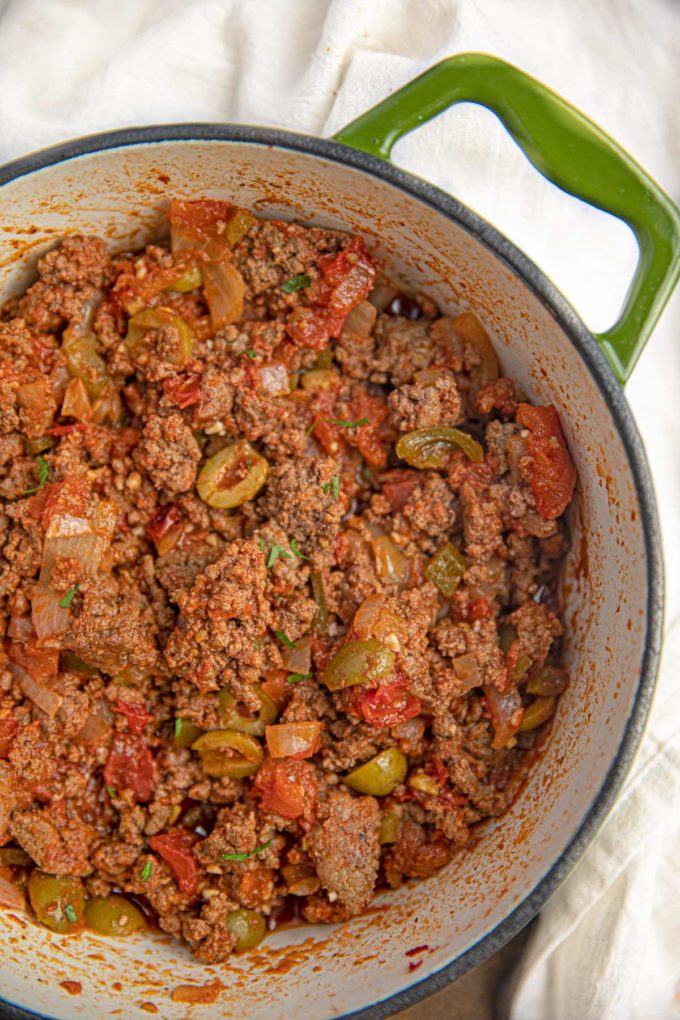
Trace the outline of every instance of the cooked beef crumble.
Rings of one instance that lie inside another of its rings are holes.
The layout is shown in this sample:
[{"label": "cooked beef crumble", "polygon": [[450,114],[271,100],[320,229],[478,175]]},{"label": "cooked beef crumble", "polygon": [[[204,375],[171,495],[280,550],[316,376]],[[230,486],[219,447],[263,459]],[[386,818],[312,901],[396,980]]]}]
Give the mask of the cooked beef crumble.
[{"label": "cooked beef crumble", "polygon": [[186,941],[199,960],[212,964],[257,943],[291,895],[308,922],[341,921],[366,909],[380,887],[427,876],[468,847],[474,825],[509,808],[533,746],[564,688],[555,582],[568,540],[564,517],[576,479],[555,411],[524,403],[511,380],[502,377],[489,337],[471,312],[442,317],[428,297],[402,294],[360,238],[316,227],[263,220],[221,201],[174,202],[170,211],[171,244],[111,258],[99,239],[70,237],[37,262],[38,281],[0,314],[0,583],[4,641],[0,666],[0,879],[54,931],[129,931],[144,924],[140,903],[155,912],[161,928]]}]

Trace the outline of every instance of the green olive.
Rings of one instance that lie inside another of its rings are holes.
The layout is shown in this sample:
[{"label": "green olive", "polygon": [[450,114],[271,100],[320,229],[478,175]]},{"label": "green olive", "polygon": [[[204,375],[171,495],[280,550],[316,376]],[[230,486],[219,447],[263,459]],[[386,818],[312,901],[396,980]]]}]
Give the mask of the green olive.
[{"label": "green olive", "polygon": [[341,647],[330,660],[325,669],[324,681],[329,690],[337,690],[368,682],[375,684],[391,674],[394,667],[395,653],[374,639],[351,641]]},{"label": "green olive", "polygon": [[254,948],[264,939],[266,932],[266,924],[265,919],[259,912],[242,908],[230,912],[226,921],[227,930],[237,938],[234,948],[235,953],[239,954]]},{"label": "green olive", "polygon": [[196,484],[200,498],[211,507],[225,509],[237,507],[252,499],[265,483],[269,468],[268,462],[243,439],[221,449],[205,463],[200,472]]},{"label": "green olive", "polygon": [[174,743],[176,747],[183,748],[191,747],[204,731],[193,723],[178,717],[175,722]]},{"label": "green olive", "polygon": [[526,708],[519,727],[520,732],[525,732],[533,730],[544,723],[554,714],[556,703],[556,697],[538,697]]},{"label": "green olive", "polygon": [[450,598],[458,586],[467,568],[467,561],[455,545],[451,542],[447,542],[434,556],[425,570],[427,578],[433,582],[445,598]]},{"label": "green olive", "polygon": [[176,368],[182,368],[191,356],[193,345],[193,335],[187,323],[169,308],[161,307],[153,309],[146,309],[132,316],[128,322],[128,329],[124,345],[137,356],[141,353],[146,345],[144,339],[148,331],[172,327],[176,330],[176,342],[174,348],[165,355],[165,359]]},{"label": "green olive", "polygon": [[528,671],[531,665],[531,660],[526,652],[520,651],[514,664],[511,671],[511,681],[516,684],[520,683]]},{"label": "green olive", "polygon": [[202,768],[208,776],[217,777],[243,778],[252,775],[258,770],[263,758],[263,748],[251,735],[231,730],[214,730],[203,734],[192,745],[192,749],[200,752]]},{"label": "green olive", "polygon": [[531,672],[526,685],[526,691],[530,694],[546,697],[556,696],[561,694],[565,691],[568,684],[568,678],[566,672],[562,669],[548,664],[539,669]]},{"label": "green olive", "polygon": [[53,931],[60,933],[74,932],[82,928],[85,908],[85,898],[82,882],[77,878],[50,875],[36,869],[31,873],[28,883],[28,891],[31,904],[38,920]]},{"label": "green olive", "polygon": [[105,935],[125,935],[135,930],[146,927],[146,920],[141,910],[133,903],[121,895],[113,894],[105,897],[96,897],[89,899],[85,907],[85,918],[88,926],[95,932]]},{"label": "green olive", "polygon": [[218,709],[220,720],[225,729],[243,732],[253,736],[263,736],[265,732],[265,727],[275,722],[279,711],[273,701],[266,693],[256,686],[254,689],[261,703],[261,707],[256,718],[241,715],[237,711],[237,700],[228,690],[224,689],[220,692]]},{"label": "green olive", "polygon": [[400,816],[394,811],[384,811],[381,817],[379,837],[379,843],[382,845],[393,844],[397,842],[399,838],[401,822]]},{"label": "green olive", "polygon": [[188,267],[182,274],[168,289],[174,292],[182,293],[189,292],[201,286],[203,281],[201,270],[196,264]]},{"label": "green olive", "polygon": [[484,463],[484,450],[480,443],[463,431],[449,426],[435,426],[407,433],[401,437],[396,447],[397,456],[416,468],[440,468],[446,466],[451,447],[457,447],[463,450],[467,457],[475,463]]},{"label": "green olive", "polygon": [[343,779],[344,783],[352,789],[360,793],[376,796],[385,796],[391,794],[398,785],[403,782],[406,775],[408,766],[406,757],[398,748],[392,747],[384,750],[367,762],[353,770]]}]

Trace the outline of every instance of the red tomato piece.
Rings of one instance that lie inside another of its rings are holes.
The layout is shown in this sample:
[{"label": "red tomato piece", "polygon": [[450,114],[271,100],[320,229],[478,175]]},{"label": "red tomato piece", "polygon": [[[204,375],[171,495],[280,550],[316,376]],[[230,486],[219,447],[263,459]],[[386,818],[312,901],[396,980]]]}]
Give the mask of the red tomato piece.
[{"label": "red tomato piece", "polygon": [[531,432],[527,440],[527,448],[532,460],[530,472],[530,483],[538,512],[544,519],[554,519],[562,514],[572,499],[576,478],[576,471],[568,451],[555,408],[551,406],[535,407],[525,403],[519,403],[515,420]]},{"label": "red tomato piece", "polygon": [[368,420],[367,424],[359,426],[354,429],[350,428],[346,429],[346,439],[349,444],[356,446],[366,461],[373,466],[381,468],[385,466],[388,457],[389,437],[382,434],[382,427],[388,416],[388,408],[383,400],[368,393],[362,389],[349,404],[351,420],[356,421]]},{"label": "red tomato piece", "polygon": [[65,436],[77,431],[87,431],[88,425],[84,422],[71,423],[71,424],[55,426],[47,430],[47,434],[57,437]]},{"label": "red tomato piece", "polygon": [[394,511],[402,511],[412,493],[419,483],[419,477],[417,472],[404,469],[394,469],[386,474],[383,479],[382,490]]},{"label": "red tomato piece", "polygon": [[201,389],[202,373],[188,373],[187,375],[170,378],[163,381],[164,395],[179,408],[184,409],[199,402],[201,398]]},{"label": "red tomato piece", "polygon": [[419,715],[421,711],[421,703],[418,697],[411,694],[408,688],[404,683],[399,682],[392,684],[386,684],[366,692],[358,691],[353,698],[353,707],[360,716],[369,724],[378,727],[389,727],[397,725]]},{"label": "red tomato piece", "polygon": [[21,667],[38,683],[43,679],[55,676],[58,671],[59,651],[39,648],[35,639],[31,639],[27,642],[14,642],[9,645],[8,653],[11,660]]},{"label": "red tomato piece", "polygon": [[152,754],[140,736],[132,733],[117,733],[115,738],[104,769],[104,782],[118,791],[128,789],[132,792],[137,802],[148,802],[152,797],[155,784],[155,764]]},{"label": "red tomato piece", "polygon": [[277,761],[267,758],[255,777],[254,788],[261,800],[261,807],[291,820],[303,815],[309,817],[313,814],[317,799],[318,787],[313,771],[309,764],[304,760],[288,759]]},{"label": "red tomato piece", "polygon": [[118,698],[114,705],[114,711],[125,716],[129,730],[133,733],[138,735],[142,733],[145,727],[153,720],[153,716],[145,710],[143,706],[126,702]]},{"label": "red tomato piece", "polygon": [[72,476],[68,475],[60,482],[47,484],[31,497],[31,517],[40,520],[43,528],[47,529],[52,519],[57,516],[67,514],[76,517],[86,517],[91,490],[87,480],[81,476]]},{"label": "red tomato piece", "polygon": [[176,878],[180,891],[189,896],[193,896],[197,892],[200,869],[193,852],[194,847],[198,839],[196,834],[188,830],[177,830],[172,832],[158,834],[149,839],[149,845],[171,868]]},{"label": "red tomato piece", "polygon": [[200,229],[210,228],[221,222],[226,222],[230,207],[229,202],[218,200],[190,200],[172,199],[169,213],[171,224],[185,223]]},{"label": "red tomato piece", "polygon": [[147,528],[148,537],[154,542],[159,555],[164,555],[172,549],[183,533],[183,513],[176,503],[169,503],[157,511]]},{"label": "red tomato piece", "polygon": [[12,713],[0,718],[0,759],[7,759],[13,742],[18,732],[19,728],[18,723]]}]

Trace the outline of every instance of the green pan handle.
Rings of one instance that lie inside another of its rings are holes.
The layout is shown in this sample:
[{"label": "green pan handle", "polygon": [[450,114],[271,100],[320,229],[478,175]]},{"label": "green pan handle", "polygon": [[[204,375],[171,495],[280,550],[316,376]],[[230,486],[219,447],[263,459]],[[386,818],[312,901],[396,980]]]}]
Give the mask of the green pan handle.
[{"label": "green pan handle", "polygon": [[553,91],[508,63],[488,55],[471,53],[446,58],[338,132],[335,140],[387,160],[397,140],[458,102],[479,103],[495,113],[534,166],[561,189],[624,220],[634,230],[639,246],[639,262],[618,321],[608,331],[595,335],[621,383],[627,380],[680,275],[680,211],[654,181],[616,142]]}]

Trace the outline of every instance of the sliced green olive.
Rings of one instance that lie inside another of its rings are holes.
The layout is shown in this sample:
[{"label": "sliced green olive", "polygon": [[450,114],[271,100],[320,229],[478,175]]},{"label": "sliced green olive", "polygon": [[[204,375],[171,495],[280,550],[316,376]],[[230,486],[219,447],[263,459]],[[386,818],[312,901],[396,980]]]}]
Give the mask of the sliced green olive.
[{"label": "sliced green olive", "polygon": [[201,286],[203,281],[201,270],[196,264],[188,267],[182,274],[168,289],[174,292],[181,293],[189,292]]},{"label": "sliced green olive", "polygon": [[99,398],[110,384],[110,380],[105,363],[97,351],[97,342],[94,334],[90,332],[81,333],[68,327],[64,332],[61,349],[70,375],[74,378],[79,379],[83,382],[89,398],[93,400]]},{"label": "sliced green olive", "polygon": [[95,897],[87,901],[85,908],[85,919],[89,928],[100,934],[113,936],[124,935],[141,928],[146,927],[146,920],[143,913],[136,905],[121,895],[113,894],[105,897]]},{"label": "sliced green olive", "polygon": [[187,323],[169,308],[161,307],[154,309],[146,309],[132,316],[128,322],[128,329],[124,345],[138,357],[146,347],[144,338],[149,331],[173,327],[176,331],[176,342],[164,354],[164,359],[177,368],[182,368],[191,356],[193,345],[193,335]]},{"label": "sliced green olive", "polygon": [[263,736],[265,732],[265,727],[275,722],[278,714],[277,706],[271,698],[258,687],[254,689],[261,703],[261,707],[256,718],[241,715],[237,710],[237,700],[226,688],[220,692],[218,713],[224,729],[238,731],[255,736]]},{"label": "sliced green olive", "polygon": [[396,447],[397,456],[416,468],[440,468],[445,466],[452,447],[459,447],[473,463],[482,463],[484,459],[484,450],[480,443],[466,433],[456,428],[447,426],[436,426],[407,433],[401,437]]},{"label": "sliced green olive", "polygon": [[324,681],[329,690],[337,690],[368,682],[375,684],[391,674],[394,667],[395,653],[375,639],[351,641],[341,647],[330,660],[325,669]]},{"label": "sliced green olive", "polygon": [[530,673],[525,690],[530,694],[545,697],[553,697],[562,694],[568,686],[568,676],[563,669],[548,664]]},{"label": "sliced green olive", "polygon": [[352,771],[343,779],[344,783],[352,789],[360,793],[376,796],[385,796],[391,794],[397,786],[403,782],[407,772],[408,764],[405,756],[396,746],[384,750],[367,762]]},{"label": "sliced green olive", "polygon": [[175,746],[181,748],[186,748],[191,747],[204,731],[193,723],[178,717],[175,722],[174,741]]},{"label": "sliced green olive", "polygon": [[240,954],[256,947],[264,939],[266,932],[266,924],[265,919],[259,912],[242,908],[233,911],[228,914],[226,922],[227,929],[231,934],[235,935],[237,940],[234,947],[235,953]]},{"label": "sliced green olive", "polygon": [[401,819],[397,812],[388,810],[382,813],[380,822],[379,841],[381,845],[393,844],[397,842],[399,838],[401,823]]},{"label": "sliced green olive", "polygon": [[84,926],[85,898],[82,882],[78,878],[54,876],[36,869],[31,873],[28,883],[28,892],[31,904],[38,920],[47,927],[58,933],[68,933],[77,931]]},{"label": "sliced green olive", "polygon": [[263,758],[263,747],[250,735],[227,729],[206,732],[192,744],[192,749],[200,752],[202,769],[210,776],[217,778],[225,777],[242,778],[252,775],[258,770]]},{"label": "sliced green olive", "polygon": [[531,660],[526,652],[520,651],[514,664],[511,671],[511,681],[516,684],[521,682],[531,666]]},{"label": "sliced green olive", "polygon": [[519,728],[520,732],[525,732],[533,730],[544,723],[554,714],[556,703],[556,697],[537,697],[525,710]]},{"label": "sliced green olive", "polygon": [[237,507],[252,499],[265,483],[269,468],[268,462],[245,441],[241,440],[222,449],[207,461],[201,470],[196,483],[200,498],[211,507],[222,509]]},{"label": "sliced green olive", "polygon": [[467,568],[467,563],[465,558],[455,545],[451,542],[447,542],[435,555],[426,568],[426,575],[446,598],[450,598],[458,586]]}]

